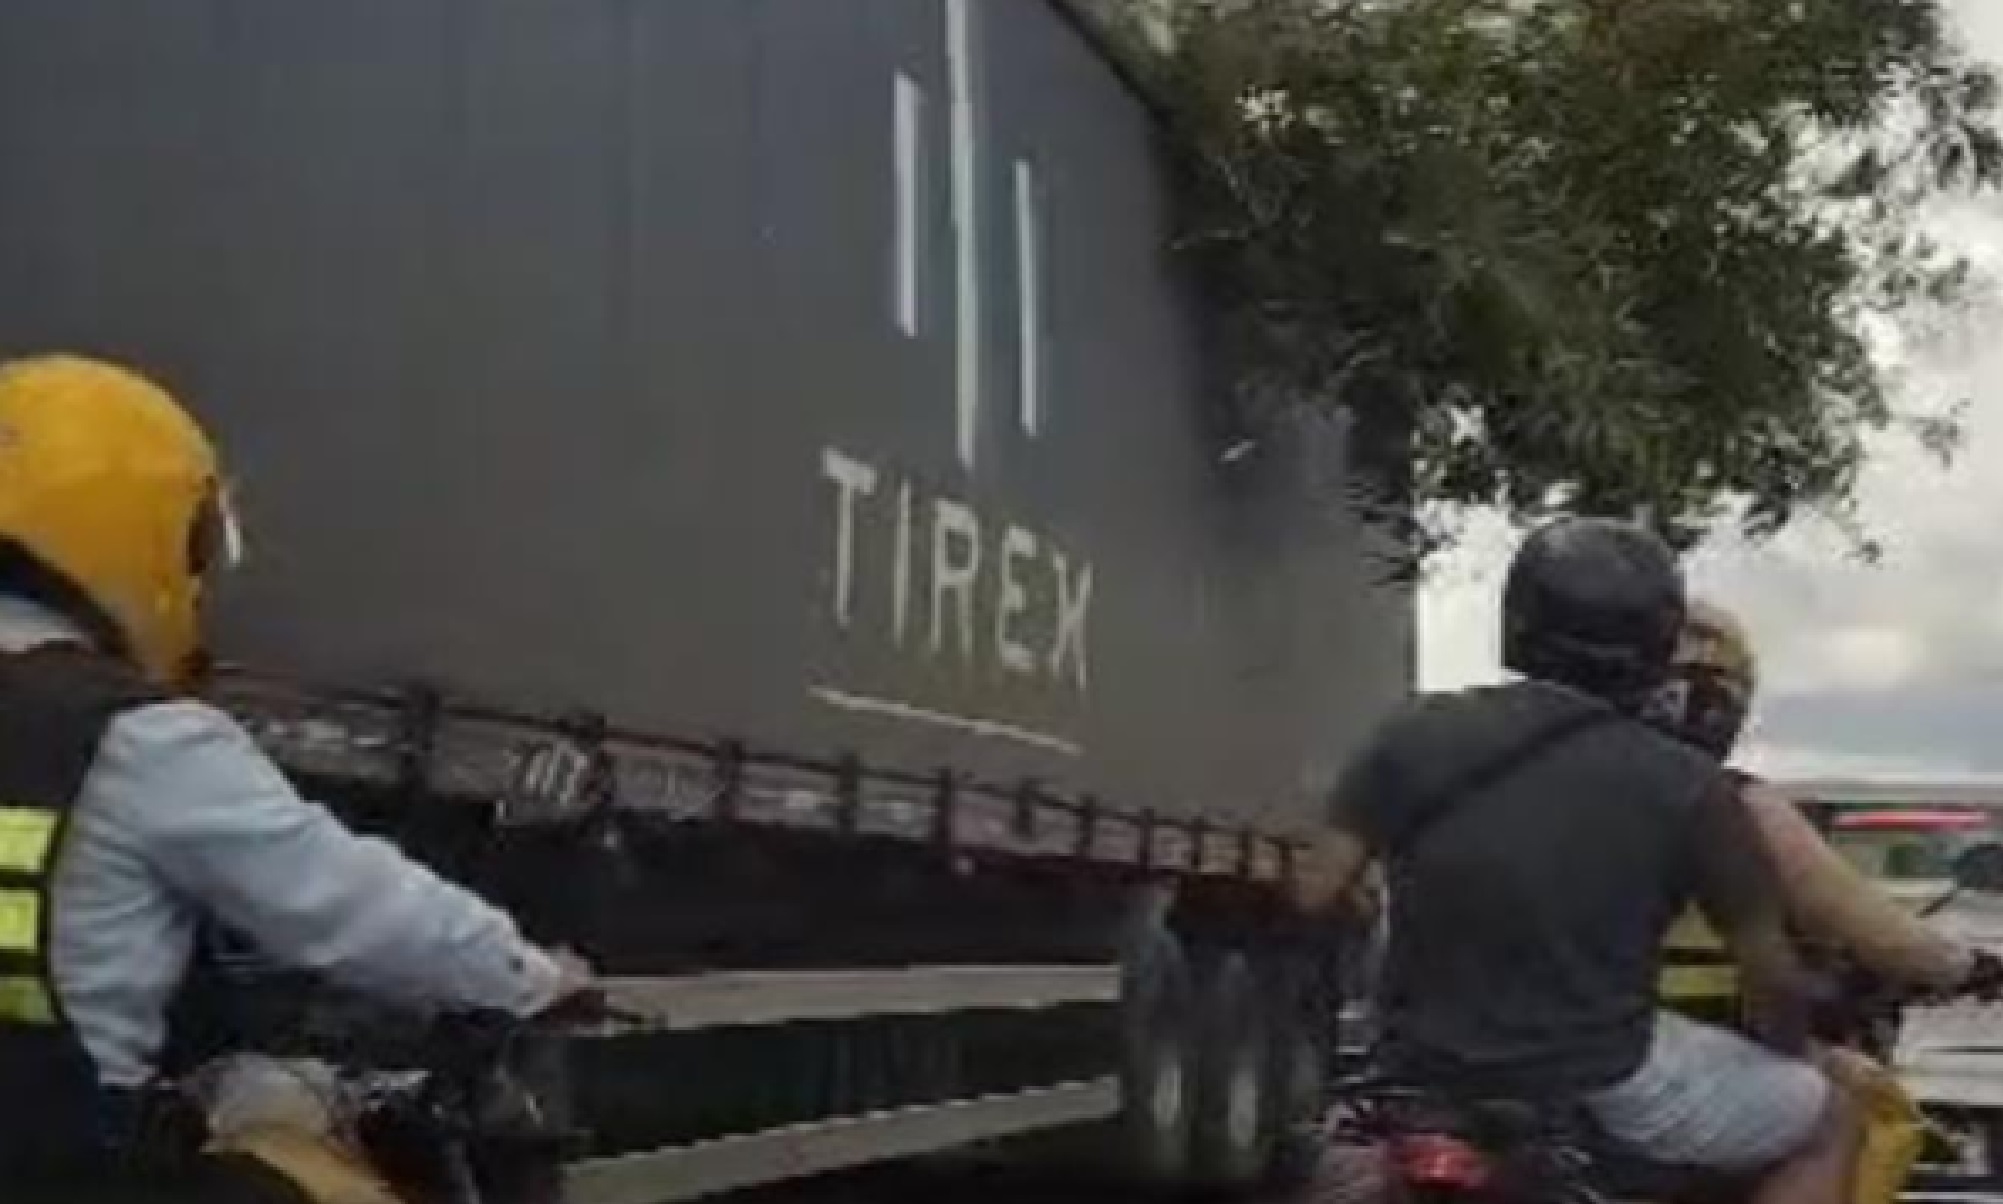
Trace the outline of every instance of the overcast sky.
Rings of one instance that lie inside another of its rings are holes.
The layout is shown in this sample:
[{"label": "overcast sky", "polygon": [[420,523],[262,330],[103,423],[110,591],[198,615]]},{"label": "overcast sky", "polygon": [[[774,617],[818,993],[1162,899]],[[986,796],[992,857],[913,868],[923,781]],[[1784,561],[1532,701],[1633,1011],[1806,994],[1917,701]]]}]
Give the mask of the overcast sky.
[{"label": "overcast sky", "polygon": [[[1885,443],[1866,474],[1862,519],[1888,552],[1877,568],[1856,564],[1834,531],[1807,526],[1760,547],[1720,546],[1702,553],[1692,572],[1695,588],[1741,611],[1751,627],[1763,657],[1763,688],[1744,762],[1774,776],[2003,778],[2003,305],[1991,320],[1939,345],[1889,348],[1888,355],[1918,393],[1969,400],[1967,444],[1946,470],[1904,439]],[[1422,685],[1439,688],[1498,679],[1495,614],[1500,570],[1515,536],[1491,522],[1473,527],[1462,550],[1440,566],[1421,600]],[[1943,232],[1981,265],[2003,280],[2003,200],[1992,198],[1942,214]],[[1982,55],[2003,63],[2003,2],[1958,0],[1967,40]]]}]

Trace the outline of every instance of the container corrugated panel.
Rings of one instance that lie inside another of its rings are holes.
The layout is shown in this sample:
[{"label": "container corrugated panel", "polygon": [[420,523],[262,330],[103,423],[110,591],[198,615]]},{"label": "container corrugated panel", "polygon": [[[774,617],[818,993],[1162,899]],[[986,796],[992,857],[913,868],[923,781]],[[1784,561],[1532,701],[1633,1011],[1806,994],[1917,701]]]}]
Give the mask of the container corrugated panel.
[{"label": "container corrugated panel", "polygon": [[1044,3],[936,0],[8,0],[0,12],[0,352],[74,348],[131,360],[176,386],[220,431],[246,503],[253,557],[225,589],[219,652],[263,671],[349,686],[430,681],[459,696],[522,709],[599,711],[621,726],[1010,781],[1030,778],[1132,805],[1293,826],[1368,724],[1410,684],[1411,604],[1364,556],[1365,537],[1284,439],[1226,464],[1205,415],[1219,385],[1205,358],[1200,302],[1174,257],[1158,127],[1073,25]]}]

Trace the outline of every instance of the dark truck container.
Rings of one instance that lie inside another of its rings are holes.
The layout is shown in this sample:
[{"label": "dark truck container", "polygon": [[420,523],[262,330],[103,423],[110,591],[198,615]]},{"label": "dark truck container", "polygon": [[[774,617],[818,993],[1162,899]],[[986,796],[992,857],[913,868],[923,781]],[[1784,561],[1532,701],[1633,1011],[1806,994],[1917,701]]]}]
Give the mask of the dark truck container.
[{"label": "dark truck container", "polygon": [[503,898],[544,938],[585,947],[643,1025],[575,1047],[577,1102],[597,1148],[571,1175],[578,1199],[635,1204],[1079,1122],[1110,1120],[1132,1170],[1242,1182],[1271,1149],[1298,1086],[1306,994],[1285,884],[1321,787],[1411,676],[1412,611],[1346,504],[1345,430],[1333,423],[1225,447],[1199,292],[1175,259],[1159,126],[1070,5],[1024,0],[9,0],[0,6],[0,352],[76,349],[132,362],[174,387],[217,429],[247,510],[252,558],[222,589],[217,691],[312,792]]}]

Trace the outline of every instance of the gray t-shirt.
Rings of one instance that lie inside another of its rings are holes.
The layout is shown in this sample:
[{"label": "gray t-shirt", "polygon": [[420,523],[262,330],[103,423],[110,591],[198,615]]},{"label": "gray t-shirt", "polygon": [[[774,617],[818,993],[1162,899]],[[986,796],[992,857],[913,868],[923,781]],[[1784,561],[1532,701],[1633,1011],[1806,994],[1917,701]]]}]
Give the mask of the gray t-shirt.
[{"label": "gray t-shirt", "polygon": [[1332,819],[1375,851],[1389,872],[1391,934],[1381,998],[1387,1057],[1401,1073],[1536,1097],[1584,1092],[1618,1083],[1642,1064],[1652,1031],[1661,948],[1667,928],[1692,898],[1698,881],[1697,811],[1721,793],[1722,775],[1713,761],[1589,697],[1554,685],[1528,682],[1421,699],[1391,719],[1337,787]]}]

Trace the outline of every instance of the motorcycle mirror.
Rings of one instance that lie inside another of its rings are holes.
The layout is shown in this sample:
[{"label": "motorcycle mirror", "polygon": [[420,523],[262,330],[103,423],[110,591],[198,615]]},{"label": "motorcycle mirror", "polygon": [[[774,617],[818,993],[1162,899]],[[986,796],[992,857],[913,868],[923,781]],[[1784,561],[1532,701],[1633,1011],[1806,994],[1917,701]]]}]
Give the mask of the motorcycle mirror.
[{"label": "motorcycle mirror", "polygon": [[1967,847],[1955,860],[1953,868],[1954,881],[1959,889],[1977,893],[2003,895],[2003,843],[1987,841]]}]

